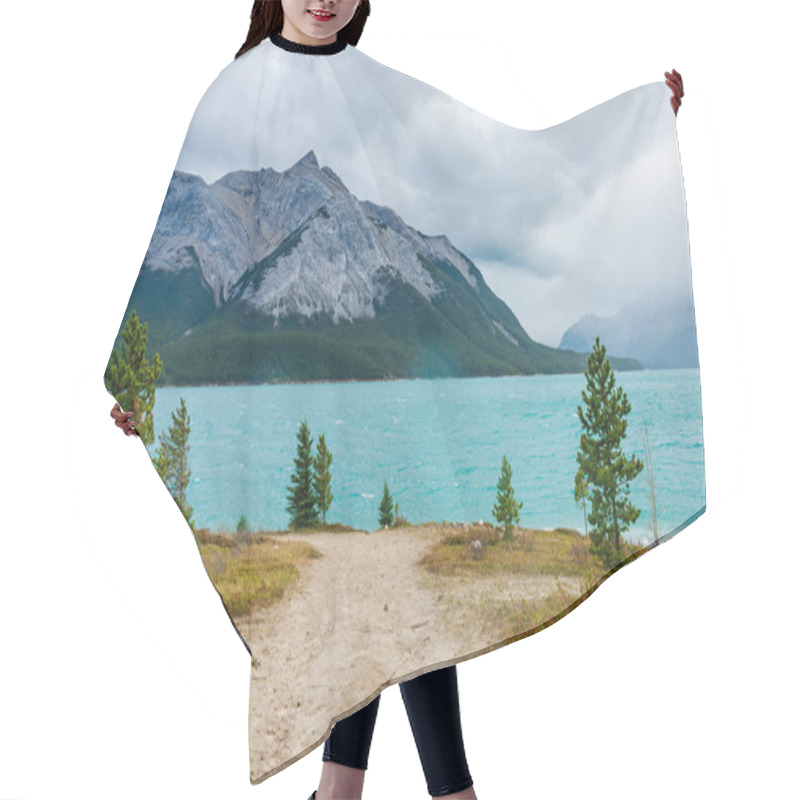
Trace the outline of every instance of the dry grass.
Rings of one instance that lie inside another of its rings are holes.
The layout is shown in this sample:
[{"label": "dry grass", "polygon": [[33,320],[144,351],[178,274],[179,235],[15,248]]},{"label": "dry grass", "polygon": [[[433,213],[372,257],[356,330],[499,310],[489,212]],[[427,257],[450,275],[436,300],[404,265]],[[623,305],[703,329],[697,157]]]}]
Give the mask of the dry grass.
[{"label": "dry grass", "polygon": [[[589,542],[577,531],[558,529],[554,531],[515,528],[513,538],[506,542],[494,527],[488,524],[473,524],[465,527],[451,526],[451,534],[446,536],[423,557],[418,564],[434,574],[444,576],[489,575],[499,573],[510,573],[534,575],[582,575],[595,559],[589,554]],[[480,548],[473,545],[475,541],[480,542]]]},{"label": "dry grass", "polygon": [[[425,554],[418,564],[432,574],[444,578],[484,577],[508,575],[552,576],[555,580],[555,590],[546,595],[510,599],[482,592],[471,599],[470,606],[503,638],[523,635],[554,621],[579,600],[585,600],[610,573],[590,551],[590,541],[577,531],[559,528],[554,531],[516,528],[511,541],[504,541],[501,532],[488,523],[467,525],[449,525],[445,536]],[[638,550],[639,546],[625,543],[621,560],[629,558]],[[576,580],[569,581],[570,587],[562,586],[559,578],[578,578],[579,591],[575,592]]]},{"label": "dry grass", "polygon": [[567,591],[558,582],[556,591],[542,598],[522,599],[503,602],[496,602],[486,609],[486,614],[501,640],[527,633],[548,623],[553,623],[572,604],[577,600],[576,596]]},{"label": "dry grass", "polygon": [[277,603],[300,574],[297,565],[308,559],[320,557],[320,552],[305,542],[281,541],[281,534],[253,533],[210,533],[204,529],[195,533],[202,560],[213,583],[223,598],[226,608],[232,617],[239,617]]},{"label": "dry grass", "polygon": [[327,522],[323,525],[322,523],[310,528],[292,529],[287,532],[294,533],[345,533],[356,532],[360,530],[351,526],[340,523],[331,522]]}]

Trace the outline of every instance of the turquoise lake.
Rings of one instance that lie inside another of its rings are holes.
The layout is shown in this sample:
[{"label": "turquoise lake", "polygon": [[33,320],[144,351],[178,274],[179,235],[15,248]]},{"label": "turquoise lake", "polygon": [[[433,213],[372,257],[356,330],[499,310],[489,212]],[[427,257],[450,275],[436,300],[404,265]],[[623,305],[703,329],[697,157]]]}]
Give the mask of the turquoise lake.
[{"label": "turquoise lake", "polygon": [[[189,463],[192,474],[188,497],[197,527],[232,530],[243,513],[252,529],[287,530],[286,494],[297,446],[296,432],[304,416],[315,442],[322,432],[333,457],[331,468],[333,500],[326,519],[366,530],[378,529],[378,509],[385,479],[402,515],[414,524],[430,521],[494,521],[492,513],[503,454],[510,460],[516,499],[522,502],[520,526],[545,528],[566,527],[584,531],[584,512],[572,497],[581,429],[577,411],[586,377],[573,375],[241,386],[160,388],[156,391],[155,416],[156,441],[148,450],[154,456],[160,432],[167,430],[180,398],[184,396],[191,422]],[[699,370],[685,369],[616,373],[617,384],[624,389],[632,406],[623,451],[645,460],[643,430],[647,426],[653,464],[659,534],[663,536],[682,525],[706,504]],[[649,487],[644,469],[631,485],[631,500],[643,513],[625,538],[647,542],[653,538]]]}]

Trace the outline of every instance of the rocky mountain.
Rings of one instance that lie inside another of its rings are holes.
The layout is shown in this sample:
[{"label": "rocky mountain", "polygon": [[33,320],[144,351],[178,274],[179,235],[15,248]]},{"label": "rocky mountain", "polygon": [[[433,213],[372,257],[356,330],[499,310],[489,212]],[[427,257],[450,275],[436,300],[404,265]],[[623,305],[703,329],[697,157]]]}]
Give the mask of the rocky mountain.
[{"label": "rocky mountain", "polygon": [[[312,150],[284,173],[269,169],[230,172],[210,185],[198,176],[175,171],[129,305],[148,325],[148,352],[158,351],[164,363],[163,381],[174,385],[522,374],[583,371],[586,356],[547,347],[531,340],[507,305],[489,290],[478,268],[443,235],[429,236],[408,226],[392,209],[357,199],[329,167],[320,167]],[[620,362],[616,368],[640,368],[634,361]]]},{"label": "rocky mountain", "polygon": [[563,334],[559,347],[571,351],[575,350],[588,352],[592,348],[595,337],[599,336],[610,355],[637,359],[648,369],[698,367],[698,353],[693,303],[691,298],[670,298],[657,295],[652,295],[622,308],[614,317],[584,316]]}]

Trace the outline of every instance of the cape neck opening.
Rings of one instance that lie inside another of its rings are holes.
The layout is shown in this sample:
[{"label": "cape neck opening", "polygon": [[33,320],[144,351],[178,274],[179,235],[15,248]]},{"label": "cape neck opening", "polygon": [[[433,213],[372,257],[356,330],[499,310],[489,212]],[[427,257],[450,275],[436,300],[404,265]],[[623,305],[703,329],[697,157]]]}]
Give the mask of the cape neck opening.
[{"label": "cape neck opening", "polygon": [[297,43],[282,36],[280,32],[276,32],[270,36],[270,41],[279,48],[292,52],[310,55],[331,55],[343,51],[347,46],[347,42],[345,38],[340,38],[333,42],[328,44],[318,45],[310,45]]}]

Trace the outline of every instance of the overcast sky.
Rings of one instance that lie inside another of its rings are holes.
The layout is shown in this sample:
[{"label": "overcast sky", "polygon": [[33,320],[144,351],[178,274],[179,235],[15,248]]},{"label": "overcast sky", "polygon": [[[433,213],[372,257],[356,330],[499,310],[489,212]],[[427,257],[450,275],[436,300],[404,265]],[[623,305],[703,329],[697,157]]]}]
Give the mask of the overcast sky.
[{"label": "overcast sky", "polygon": [[524,131],[493,120],[428,85],[378,63],[354,47],[333,56],[311,56],[286,52],[266,41],[224,68],[198,104],[176,166],[212,182],[233,169],[288,168],[313,149],[321,166],[329,166],[359,199],[390,206],[410,225],[428,235],[444,234],[477,265],[491,289],[509,305],[532,338],[556,346],[565,330],[587,312],[608,316],[645,295],[691,295],[691,279],[683,188],[669,90],[663,82],[635,88],[558,125],[539,131]]}]

